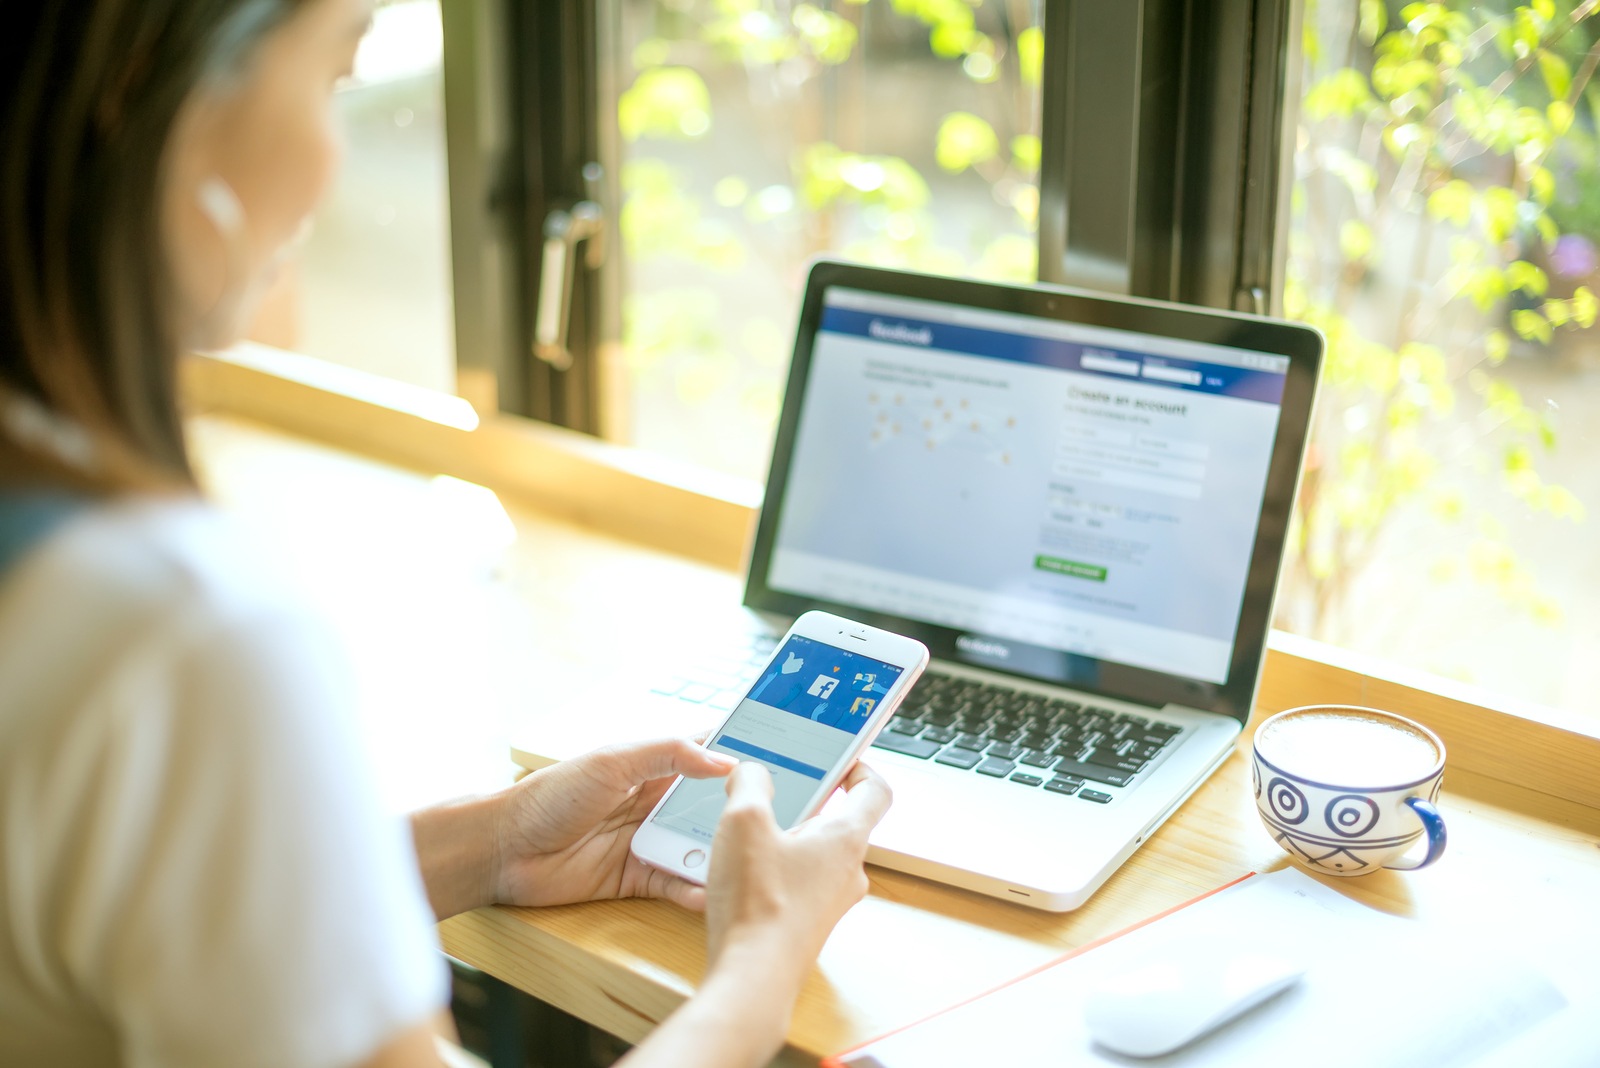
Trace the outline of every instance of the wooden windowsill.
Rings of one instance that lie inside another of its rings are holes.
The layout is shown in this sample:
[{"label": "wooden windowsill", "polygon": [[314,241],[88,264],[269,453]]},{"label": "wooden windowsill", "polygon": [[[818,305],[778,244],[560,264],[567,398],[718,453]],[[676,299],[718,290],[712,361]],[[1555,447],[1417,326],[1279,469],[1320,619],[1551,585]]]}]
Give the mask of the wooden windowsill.
[{"label": "wooden windowsill", "polygon": [[741,567],[746,539],[762,496],[759,484],[503,413],[477,413],[464,399],[252,343],[226,353],[187,357],[181,372],[183,399],[190,414],[220,413],[242,416],[306,437],[410,467],[448,474],[537,504],[541,509],[607,532],[728,569]]},{"label": "wooden windowsill", "polygon": [[[248,345],[227,354],[191,357],[183,367],[183,392],[190,412],[237,415],[393,463],[478,483],[554,516],[730,571],[740,571],[762,492],[757,484],[519,418],[475,411],[464,400],[263,346]],[[1600,721],[1531,705],[1282,632],[1272,633],[1256,716],[1309,703],[1365,704],[1409,715],[1435,730],[1447,744],[1452,788],[1577,829],[1600,830]]]}]

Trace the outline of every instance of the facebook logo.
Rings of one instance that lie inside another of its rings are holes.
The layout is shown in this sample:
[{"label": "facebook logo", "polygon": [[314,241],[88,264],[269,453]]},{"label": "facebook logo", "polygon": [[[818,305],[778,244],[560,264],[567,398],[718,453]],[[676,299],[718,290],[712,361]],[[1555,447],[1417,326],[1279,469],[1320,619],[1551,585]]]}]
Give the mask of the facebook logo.
[{"label": "facebook logo", "polygon": [[830,696],[836,687],[838,682],[837,678],[825,675],[818,675],[806,693],[811,696],[819,697],[825,700]]}]

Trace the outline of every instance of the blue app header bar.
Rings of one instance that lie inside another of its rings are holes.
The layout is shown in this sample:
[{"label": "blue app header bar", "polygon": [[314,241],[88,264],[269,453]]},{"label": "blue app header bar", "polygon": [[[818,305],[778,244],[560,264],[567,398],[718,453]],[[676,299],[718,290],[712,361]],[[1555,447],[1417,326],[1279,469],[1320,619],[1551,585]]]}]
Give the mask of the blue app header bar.
[{"label": "blue app header bar", "polygon": [[1286,381],[1285,375],[1269,371],[1145,353],[1054,338],[1005,332],[825,305],[821,329],[826,332],[863,337],[883,343],[969,355],[1060,369],[1125,382],[1229,397],[1280,405]]},{"label": "blue app header bar", "polygon": [[791,636],[748,693],[749,700],[857,735],[900,675],[901,668],[805,637]]}]

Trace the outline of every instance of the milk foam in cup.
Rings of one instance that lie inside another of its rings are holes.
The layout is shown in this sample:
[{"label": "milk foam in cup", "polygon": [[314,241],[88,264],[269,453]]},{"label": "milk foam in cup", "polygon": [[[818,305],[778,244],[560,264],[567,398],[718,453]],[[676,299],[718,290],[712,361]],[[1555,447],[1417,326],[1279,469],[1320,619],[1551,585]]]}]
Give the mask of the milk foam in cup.
[{"label": "milk foam in cup", "polygon": [[1258,728],[1253,744],[1252,784],[1260,817],[1269,834],[1295,859],[1315,871],[1336,875],[1363,875],[1383,867],[1408,870],[1434,863],[1444,851],[1447,832],[1435,806],[1443,774],[1446,750],[1438,737],[1422,725],[1389,712],[1353,706],[1306,706],[1273,715]]}]

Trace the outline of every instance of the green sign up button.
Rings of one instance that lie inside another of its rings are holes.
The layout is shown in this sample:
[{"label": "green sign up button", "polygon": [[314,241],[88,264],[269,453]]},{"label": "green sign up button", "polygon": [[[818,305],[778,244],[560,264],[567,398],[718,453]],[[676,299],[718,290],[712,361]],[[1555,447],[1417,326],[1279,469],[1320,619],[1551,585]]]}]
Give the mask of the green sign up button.
[{"label": "green sign up button", "polygon": [[1034,566],[1039,570],[1101,582],[1105,581],[1107,573],[1105,567],[1083,563],[1046,555],[1036,555]]}]

